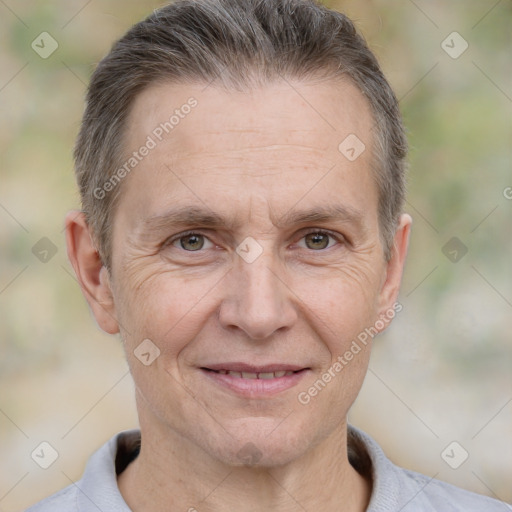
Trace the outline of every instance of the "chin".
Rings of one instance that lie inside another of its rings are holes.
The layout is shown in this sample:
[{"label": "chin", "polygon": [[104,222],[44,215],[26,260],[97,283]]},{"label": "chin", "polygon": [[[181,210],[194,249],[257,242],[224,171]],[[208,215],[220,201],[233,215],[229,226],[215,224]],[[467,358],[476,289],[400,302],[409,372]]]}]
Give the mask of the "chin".
[{"label": "chin", "polygon": [[295,432],[290,431],[285,425],[277,426],[274,419],[272,429],[266,428],[257,422],[249,427],[238,431],[238,435],[224,438],[223,442],[215,443],[215,447],[211,447],[213,452],[213,456],[227,465],[238,467],[265,468],[272,468],[286,465],[301,457],[311,445],[311,440],[307,438],[306,434],[299,429]]}]

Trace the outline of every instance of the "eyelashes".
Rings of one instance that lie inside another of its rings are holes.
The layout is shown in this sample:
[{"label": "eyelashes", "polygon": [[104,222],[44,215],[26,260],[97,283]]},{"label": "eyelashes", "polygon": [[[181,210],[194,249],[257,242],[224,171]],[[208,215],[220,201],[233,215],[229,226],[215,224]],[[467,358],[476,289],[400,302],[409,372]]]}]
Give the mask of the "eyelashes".
[{"label": "eyelashes", "polygon": [[173,240],[170,244],[174,247],[180,248],[188,252],[195,252],[199,251],[207,246],[207,249],[211,248],[215,245],[205,235],[191,231],[187,233],[181,235]]},{"label": "eyelashes", "polygon": [[[315,252],[321,252],[331,248],[337,245],[342,245],[347,241],[343,235],[326,230],[320,229],[310,229],[309,231],[301,233],[297,241],[292,244],[300,248]],[[208,236],[199,231],[190,230],[179,234],[165,241],[163,245],[164,248],[174,248],[183,252],[194,253],[200,253],[218,246],[212,242]]]}]

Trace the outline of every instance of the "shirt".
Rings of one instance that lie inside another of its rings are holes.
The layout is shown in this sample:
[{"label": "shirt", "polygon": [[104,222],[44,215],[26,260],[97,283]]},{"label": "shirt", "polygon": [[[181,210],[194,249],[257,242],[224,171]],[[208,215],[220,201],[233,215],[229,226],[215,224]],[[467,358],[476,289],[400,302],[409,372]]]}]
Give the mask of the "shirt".
[{"label": "shirt", "polygon": [[[421,474],[398,467],[389,460],[376,442],[369,435],[349,425],[348,436],[349,459],[356,469],[362,473],[369,472],[373,481],[372,495],[366,512],[512,512],[512,505],[473,493]],[[25,512],[131,512],[117,487],[117,475],[137,456],[140,446],[140,432],[135,430],[118,433],[93,455],[89,460],[81,480],[31,507]]]}]

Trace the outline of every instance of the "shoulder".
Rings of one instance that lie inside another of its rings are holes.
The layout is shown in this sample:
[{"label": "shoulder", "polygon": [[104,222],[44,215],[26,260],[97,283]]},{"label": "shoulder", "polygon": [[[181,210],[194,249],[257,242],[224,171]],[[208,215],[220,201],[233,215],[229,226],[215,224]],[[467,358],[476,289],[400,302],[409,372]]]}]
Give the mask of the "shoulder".
[{"label": "shoulder", "polygon": [[24,512],[71,512],[78,511],[77,499],[76,498],[77,489],[73,484],[34,505]]},{"label": "shoulder", "polygon": [[[396,475],[404,489],[409,489],[409,501],[404,507],[403,512],[423,510],[427,511],[460,512],[512,512],[512,507],[500,501],[468,491],[442,481],[405,469],[399,468],[395,466]],[[420,503],[422,508],[417,508]]]},{"label": "shoulder", "polygon": [[140,444],[140,432],[135,430],[118,433],[91,456],[87,464],[83,475],[80,480],[29,508],[24,512],[98,512],[99,510],[107,512],[130,512],[119,490],[117,483],[117,475],[137,454],[137,449]]},{"label": "shoulder", "polygon": [[[439,480],[397,466],[388,459],[378,444],[367,434],[349,425],[348,440],[352,454],[351,464],[361,472],[361,468],[367,468],[365,472],[371,475],[373,487],[368,512],[393,512],[397,511],[410,512],[512,512],[512,507],[503,502],[470,492]],[[356,463],[352,462],[357,459]]]}]

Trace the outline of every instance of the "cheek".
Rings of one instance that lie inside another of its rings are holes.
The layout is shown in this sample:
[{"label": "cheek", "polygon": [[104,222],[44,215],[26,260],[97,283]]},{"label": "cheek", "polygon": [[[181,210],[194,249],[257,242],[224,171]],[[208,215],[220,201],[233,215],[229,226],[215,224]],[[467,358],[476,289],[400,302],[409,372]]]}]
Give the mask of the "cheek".
[{"label": "cheek", "polygon": [[372,269],[370,264],[346,265],[333,269],[327,274],[315,277],[311,276],[295,281],[293,285],[294,292],[300,299],[304,306],[304,313],[309,319],[331,350],[339,352],[344,348],[345,344],[367,327],[373,324],[377,316],[379,283],[380,283],[379,273]]},{"label": "cheek", "polygon": [[123,320],[122,336],[126,357],[139,395],[139,399],[157,415],[163,414],[159,404],[167,404],[179,418],[201,416],[187,391],[186,376],[183,372],[188,365],[185,356],[193,345],[196,338],[204,327],[204,323],[211,316],[214,305],[211,297],[205,294],[206,288],[196,283],[186,283],[162,275],[148,280],[136,293],[128,291],[122,316]]},{"label": "cheek", "polygon": [[[194,339],[211,313],[213,306],[212,300],[214,293],[208,294],[214,287],[218,279],[207,279],[197,280],[182,278],[175,276],[170,272],[160,270],[150,273],[146,268],[144,280],[140,279],[130,282],[128,286],[123,287],[115,303],[120,305],[117,312],[119,320],[122,326],[121,330],[126,346],[133,351],[144,340],[149,338],[158,348],[161,355],[166,355],[165,360],[173,360],[189,342]],[[133,286],[136,281],[137,287]]]}]

